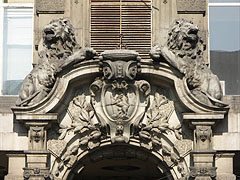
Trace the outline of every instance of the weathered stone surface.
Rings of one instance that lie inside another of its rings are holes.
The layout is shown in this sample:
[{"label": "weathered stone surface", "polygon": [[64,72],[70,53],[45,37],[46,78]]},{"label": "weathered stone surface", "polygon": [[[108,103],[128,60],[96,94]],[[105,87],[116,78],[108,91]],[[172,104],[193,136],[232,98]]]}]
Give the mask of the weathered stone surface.
[{"label": "weathered stone surface", "polygon": [[156,46],[151,50],[150,55],[153,60],[161,61],[162,56],[170,64],[174,67],[178,69],[181,73],[185,75],[185,79],[189,90],[199,101],[210,106],[218,106],[222,107],[226,106],[221,100],[223,95],[220,83],[218,77],[212,73],[210,69],[207,66],[203,58],[203,51],[205,50],[205,46],[202,40],[198,34],[199,29],[197,25],[194,24],[190,21],[184,19],[176,20],[170,29],[168,34],[169,36],[167,41],[163,48]]},{"label": "weathered stone surface", "polygon": [[229,173],[221,173],[217,174],[216,180],[236,180],[236,175]]},{"label": "weathered stone surface", "polygon": [[38,0],[34,1],[36,2],[36,7],[37,13],[54,13],[52,12],[57,13],[62,13],[64,12],[65,2],[64,0],[50,0],[52,1],[46,0]]},{"label": "weathered stone surface", "polygon": [[196,12],[201,13],[205,13],[207,5],[206,7],[206,0],[178,0],[177,3],[177,11],[180,13],[191,13],[195,12],[196,14]]},{"label": "weathered stone surface", "polygon": [[74,31],[72,26],[68,20],[59,18],[51,21],[43,30],[43,38],[38,48],[38,52],[40,60],[38,65],[36,65],[32,71],[25,78],[20,90],[20,94],[16,104],[18,106],[28,106],[33,105],[39,102],[46,97],[53,87],[58,73],[70,66],[86,59],[91,59],[95,54],[95,50],[88,48],[83,49],[76,43]]}]

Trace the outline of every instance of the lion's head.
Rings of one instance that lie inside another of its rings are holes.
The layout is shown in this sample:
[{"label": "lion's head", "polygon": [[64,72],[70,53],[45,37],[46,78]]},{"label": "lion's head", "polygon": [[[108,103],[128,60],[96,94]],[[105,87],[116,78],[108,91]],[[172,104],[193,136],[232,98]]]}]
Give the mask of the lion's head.
[{"label": "lion's head", "polygon": [[69,21],[70,20],[60,18],[58,19],[53,20],[43,29],[42,34],[43,41],[42,39],[42,45],[40,42],[40,46],[42,46],[39,50],[39,55],[40,57],[45,55],[49,58],[56,59],[64,58],[67,57],[72,54],[75,50],[80,48],[76,41],[74,31],[72,26]]},{"label": "lion's head", "polygon": [[198,33],[199,29],[197,25],[195,25],[190,21],[184,19],[180,19],[175,21],[169,31],[168,35],[167,47],[174,53],[180,57],[186,57],[186,56],[191,58],[194,59],[199,56],[201,56],[203,52],[205,49],[202,39],[199,37]]}]

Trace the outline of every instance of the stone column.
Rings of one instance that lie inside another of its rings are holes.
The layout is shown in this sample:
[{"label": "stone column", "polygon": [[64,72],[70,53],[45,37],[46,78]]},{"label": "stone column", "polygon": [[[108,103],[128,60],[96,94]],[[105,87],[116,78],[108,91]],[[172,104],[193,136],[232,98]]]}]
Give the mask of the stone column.
[{"label": "stone column", "polygon": [[25,180],[44,180],[51,179],[51,176],[49,172],[48,162],[49,158],[49,153],[47,150],[47,129],[50,128],[52,122],[53,122],[57,120],[57,115],[55,114],[16,114],[16,120],[21,121],[27,127],[28,131],[28,136],[29,140],[28,151],[25,151],[26,157],[26,167],[23,167],[24,171],[23,175]]},{"label": "stone column", "polygon": [[194,113],[185,113],[187,114],[183,114],[183,119],[189,122],[190,127],[194,130],[194,147],[192,152],[191,153],[191,158],[192,160],[190,170],[190,179],[199,180],[209,180],[214,179],[216,178],[216,174],[215,159],[216,152],[212,147],[212,134],[213,126],[219,121],[224,119],[224,114],[215,114],[211,113],[211,114],[207,113],[202,114]]}]

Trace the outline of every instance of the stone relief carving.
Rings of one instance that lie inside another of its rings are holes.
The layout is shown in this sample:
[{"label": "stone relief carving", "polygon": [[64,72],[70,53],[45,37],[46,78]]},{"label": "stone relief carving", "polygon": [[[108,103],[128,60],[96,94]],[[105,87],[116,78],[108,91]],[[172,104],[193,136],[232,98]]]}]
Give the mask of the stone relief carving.
[{"label": "stone relief carving", "polygon": [[96,113],[101,123],[106,128],[107,133],[109,131],[112,142],[128,142],[130,137],[131,129],[131,123],[134,127],[141,119],[148,104],[149,100],[150,86],[148,82],[144,80],[135,81],[136,74],[140,71],[139,67],[140,59],[137,52],[125,49],[120,50],[111,50],[103,52],[100,57],[101,63],[100,71],[103,73],[103,78],[97,80],[91,84],[90,88],[91,96],[91,100]]},{"label": "stone relief carving", "polygon": [[216,169],[218,168],[214,167],[190,167],[190,177],[194,177],[193,178],[200,176],[204,178],[209,177],[209,179],[216,177]]},{"label": "stone relief carving", "polygon": [[206,149],[204,150],[210,149],[208,150],[212,149],[211,145],[212,131],[211,126],[197,126],[195,130],[196,145],[196,149],[199,150],[201,150]]},{"label": "stone relief carving", "polygon": [[69,21],[65,19],[61,19],[52,20],[43,30],[42,34],[43,37],[39,45],[38,53],[39,55],[39,62],[33,69],[26,77],[21,87],[19,97],[16,103],[17,106],[29,106],[37,103],[47,96],[53,87],[57,77],[58,73],[62,71],[62,70],[86,59],[90,59],[94,56],[96,52],[92,49],[88,48],[81,48],[77,43],[75,37],[73,28]]},{"label": "stone relief carving", "polygon": [[49,168],[24,168],[24,172],[23,176],[25,180],[32,179],[43,179],[48,180],[53,179],[53,177],[49,172]]},{"label": "stone relief carving", "polygon": [[71,116],[72,122],[71,127],[59,129],[61,134],[59,137],[59,140],[63,140],[69,130],[73,130],[74,134],[76,134],[80,135],[79,144],[78,143],[78,147],[85,146],[91,149],[99,145],[99,139],[102,135],[100,128],[100,126],[97,127],[93,122],[92,120],[94,116],[94,111],[91,104],[86,100],[86,96],[83,92],[82,94],[78,95],[70,102],[68,110],[68,114]]},{"label": "stone relief carving", "polygon": [[140,142],[141,146],[149,150],[153,150],[161,152],[165,161],[169,167],[175,166],[179,166],[179,170],[183,178],[187,173],[187,171],[182,163],[182,158],[187,152],[188,148],[182,150],[183,155],[178,153],[178,149],[172,144],[162,140],[164,135],[172,134],[178,141],[182,141],[181,129],[181,125],[174,126],[169,123],[169,119],[175,108],[174,103],[165,96],[156,90],[152,99],[150,99],[151,85],[145,80],[136,80],[137,74],[140,70],[140,59],[137,52],[125,49],[106,51],[101,54],[100,61],[100,68],[101,76],[97,77],[93,83],[89,86],[89,93],[85,91],[77,94],[70,102],[67,111],[72,121],[69,125],[65,127],[60,124],[60,135],[58,138],[61,142],[67,139],[69,132],[77,138],[76,142],[70,145],[66,146],[64,151],[60,152],[56,151],[55,154],[60,154],[57,169],[53,174],[58,178],[65,167],[69,168],[73,166],[79,154],[86,149],[90,150],[99,146],[102,140],[109,138],[112,143],[129,143],[130,138],[134,138]]},{"label": "stone relief carving", "polygon": [[183,19],[179,19],[181,20],[176,20],[170,29],[168,35],[168,39],[165,45],[161,48],[156,46],[151,50],[150,55],[153,60],[160,61],[162,56],[170,64],[184,74],[187,82],[188,87],[192,94],[200,101],[205,104],[209,105],[222,106],[226,106],[220,101],[223,95],[219,80],[211,71],[207,66],[203,58],[203,51],[205,50],[205,46],[201,38],[199,37],[198,32],[199,30],[197,26],[190,21]]},{"label": "stone relief carving", "polygon": [[172,101],[170,101],[163,95],[157,92],[156,91],[153,102],[152,101],[151,106],[146,113],[146,118],[147,116],[148,122],[145,124],[141,124],[140,127],[139,136],[142,140],[141,145],[149,149],[160,147],[161,147],[162,143],[161,142],[161,134],[170,132],[171,131],[175,133],[176,138],[180,140],[181,138],[181,125],[175,126],[177,127],[173,127],[168,123],[169,118],[174,110],[174,106]]},{"label": "stone relief carving", "polygon": [[44,127],[30,127],[29,135],[30,145],[30,150],[44,150],[45,136],[45,132]]},{"label": "stone relief carving", "polygon": [[205,13],[207,5],[206,7],[206,1],[204,0],[178,0],[177,3],[177,10],[178,12],[187,13],[194,13],[192,12],[199,13]]}]

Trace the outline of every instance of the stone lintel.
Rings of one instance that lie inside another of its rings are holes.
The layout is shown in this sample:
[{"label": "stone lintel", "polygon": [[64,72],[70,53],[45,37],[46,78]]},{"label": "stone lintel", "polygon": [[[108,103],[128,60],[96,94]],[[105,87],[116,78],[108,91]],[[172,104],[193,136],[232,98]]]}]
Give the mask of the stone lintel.
[{"label": "stone lintel", "polygon": [[11,153],[7,153],[6,156],[9,157],[24,157],[25,155],[25,153],[23,152],[9,152]]}]

